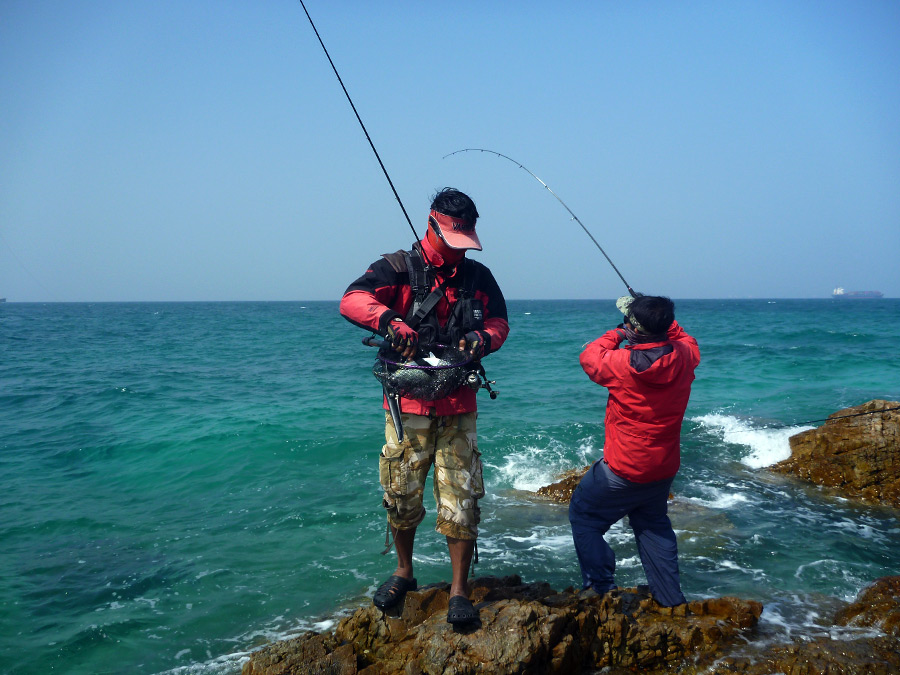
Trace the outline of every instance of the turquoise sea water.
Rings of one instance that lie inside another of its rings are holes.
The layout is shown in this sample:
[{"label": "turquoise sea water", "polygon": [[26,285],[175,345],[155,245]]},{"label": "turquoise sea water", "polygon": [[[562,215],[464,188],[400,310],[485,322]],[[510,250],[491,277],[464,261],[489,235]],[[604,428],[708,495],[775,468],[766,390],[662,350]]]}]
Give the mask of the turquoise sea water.
[{"label": "turquoise sea water", "polygon": [[[347,609],[365,601],[394,563],[382,555],[384,528],[376,466],[383,435],[380,387],[370,372],[375,353],[360,344],[364,333],[339,317],[336,303],[0,304],[0,673],[237,673],[248,652],[268,640],[330,626]],[[770,473],[765,467],[789,455],[788,436],[841,408],[876,398],[900,400],[900,300],[676,301],[678,319],[699,341],[703,356],[683,429],[683,467],[675,483],[672,519],[679,535],[682,581],[688,599],[734,594],[765,602],[762,636],[775,640],[826,632],[830,610],[879,576],[900,573],[900,530],[895,511],[859,506]],[[510,301],[511,337],[502,350],[484,361],[500,395],[495,401],[480,393],[479,437],[487,471],[478,575],[515,573],[563,589],[580,579],[564,506],[540,503],[528,492],[552,481],[558,472],[590,463],[602,451],[604,390],[590,382],[577,365],[581,346],[620,321],[612,301]],[[434,509],[427,489],[428,518],[417,536],[416,574],[422,584],[449,579],[445,542],[433,532]],[[621,586],[644,582],[630,533],[618,526],[611,531]]]}]

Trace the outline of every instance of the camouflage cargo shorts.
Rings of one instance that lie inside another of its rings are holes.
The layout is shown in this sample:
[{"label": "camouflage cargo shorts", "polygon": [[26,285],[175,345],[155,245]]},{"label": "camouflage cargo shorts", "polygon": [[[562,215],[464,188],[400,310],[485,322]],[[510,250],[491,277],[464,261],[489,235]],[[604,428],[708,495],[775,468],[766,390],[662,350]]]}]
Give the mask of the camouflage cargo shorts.
[{"label": "camouflage cargo shorts", "polygon": [[432,417],[408,414],[401,415],[404,432],[404,441],[399,443],[390,415],[386,412],[385,443],[379,461],[380,484],[384,490],[383,502],[387,511],[388,523],[398,529],[413,529],[421,523],[425,515],[423,502],[424,486],[430,467],[434,464],[433,490],[437,508],[436,530],[443,535],[459,539],[473,540],[477,538],[480,511],[477,501],[484,496],[481,458],[477,448],[475,412],[458,415]]}]

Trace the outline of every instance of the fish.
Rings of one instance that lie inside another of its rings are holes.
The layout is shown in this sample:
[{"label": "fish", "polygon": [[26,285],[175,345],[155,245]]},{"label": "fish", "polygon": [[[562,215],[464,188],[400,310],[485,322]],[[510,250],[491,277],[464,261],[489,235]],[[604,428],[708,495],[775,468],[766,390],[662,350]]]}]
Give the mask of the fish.
[{"label": "fish", "polygon": [[443,399],[468,382],[470,373],[474,370],[472,355],[467,352],[448,347],[435,347],[426,354],[406,362],[399,362],[396,352],[381,349],[373,367],[373,374],[382,384],[386,393],[403,397],[427,401]]}]

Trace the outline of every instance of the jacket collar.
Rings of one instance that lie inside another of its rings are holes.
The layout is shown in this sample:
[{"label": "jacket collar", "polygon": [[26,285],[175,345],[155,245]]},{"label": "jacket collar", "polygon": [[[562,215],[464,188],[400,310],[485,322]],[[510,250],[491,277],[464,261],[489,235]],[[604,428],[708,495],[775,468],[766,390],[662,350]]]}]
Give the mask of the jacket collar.
[{"label": "jacket collar", "polygon": [[451,268],[445,268],[445,261],[443,257],[430,243],[426,236],[420,240],[419,245],[424,252],[426,258],[431,264],[441,275],[451,277],[455,275],[465,257],[461,258],[455,267]]}]

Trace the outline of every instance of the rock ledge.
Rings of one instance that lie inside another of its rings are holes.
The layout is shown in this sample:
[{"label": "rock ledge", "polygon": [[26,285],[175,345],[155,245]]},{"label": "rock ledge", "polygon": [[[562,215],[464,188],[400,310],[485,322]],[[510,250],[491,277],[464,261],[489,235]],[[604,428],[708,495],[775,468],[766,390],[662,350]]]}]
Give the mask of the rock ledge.
[{"label": "rock ledge", "polygon": [[480,625],[460,632],[446,622],[449,585],[438,584],[408,593],[400,609],[385,614],[373,606],[362,607],[340,622],[333,633],[310,633],[262,648],[244,665],[243,675],[283,675],[299,673],[386,675],[390,673],[464,675],[488,672],[501,674],[545,674],[590,672],[599,669],[660,673],[684,663],[712,662],[725,646],[756,625],[762,611],[761,603],[726,597],[693,602],[672,609],[658,605],[645,588],[615,590],[603,596],[583,597],[570,588],[560,593],[544,583],[523,584],[518,576],[477,578],[472,584],[472,599],[480,613]]},{"label": "rock ledge", "polygon": [[791,458],[772,466],[774,471],[793,475],[803,480],[837,490],[845,496],[900,509],[900,403],[886,400],[872,400],[862,405],[841,410],[832,414],[821,427],[797,434],[790,438]]}]

